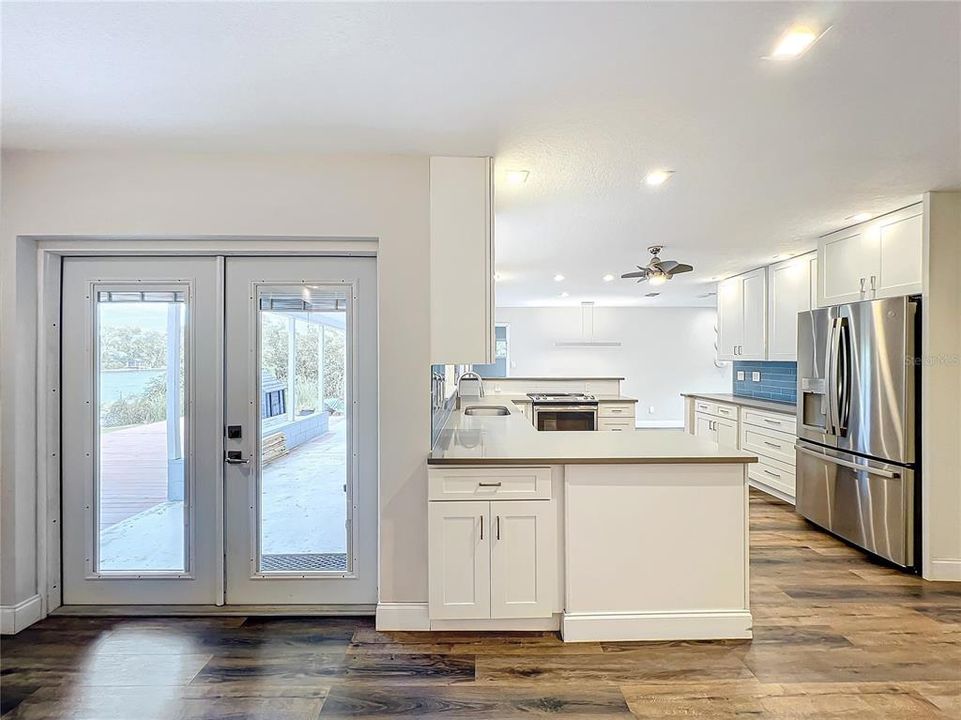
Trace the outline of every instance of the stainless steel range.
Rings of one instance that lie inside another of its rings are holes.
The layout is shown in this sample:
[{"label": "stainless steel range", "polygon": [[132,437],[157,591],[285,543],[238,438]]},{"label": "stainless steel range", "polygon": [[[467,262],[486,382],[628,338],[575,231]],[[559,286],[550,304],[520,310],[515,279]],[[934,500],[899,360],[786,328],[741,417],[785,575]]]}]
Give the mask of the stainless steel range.
[{"label": "stainless steel range", "polygon": [[585,393],[572,392],[568,393],[554,392],[528,393],[533,405],[534,425],[538,430],[549,431],[593,431],[597,429],[597,413],[598,405],[595,396]]}]

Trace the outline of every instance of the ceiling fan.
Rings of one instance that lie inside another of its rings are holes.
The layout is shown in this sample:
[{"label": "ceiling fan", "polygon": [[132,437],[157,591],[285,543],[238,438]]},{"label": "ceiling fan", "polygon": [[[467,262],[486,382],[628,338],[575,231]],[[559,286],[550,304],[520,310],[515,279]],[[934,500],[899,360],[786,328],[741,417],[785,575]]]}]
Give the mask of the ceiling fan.
[{"label": "ceiling fan", "polygon": [[677,274],[689,272],[694,269],[691,265],[679,263],[673,260],[661,261],[658,255],[664,246],[655,245],[648,248],[653,257],[646,267],[638,266],[638,271],[630,272],[622,275],[622,279],[632,279],[637,278],[638,283],[647,280],[653,285],[658,285],[662,284]]}]

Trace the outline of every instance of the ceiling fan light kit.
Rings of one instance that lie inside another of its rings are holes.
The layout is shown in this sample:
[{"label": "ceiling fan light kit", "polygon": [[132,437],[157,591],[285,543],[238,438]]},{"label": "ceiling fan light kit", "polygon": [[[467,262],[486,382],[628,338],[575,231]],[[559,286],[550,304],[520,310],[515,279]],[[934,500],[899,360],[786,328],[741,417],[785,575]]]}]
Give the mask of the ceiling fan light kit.
[{"label": "ceiling fan light kit", "polygon": [[658,257],[663,246],[655,245],[648,248],[652,256],[647,266],[637,266],[638,270],[621,275],[621,279],[636,279],[638,283],[647,281],[652,285],[661,285],[678,274],[693,271],[693,266],[672,260],[663,261]]}]

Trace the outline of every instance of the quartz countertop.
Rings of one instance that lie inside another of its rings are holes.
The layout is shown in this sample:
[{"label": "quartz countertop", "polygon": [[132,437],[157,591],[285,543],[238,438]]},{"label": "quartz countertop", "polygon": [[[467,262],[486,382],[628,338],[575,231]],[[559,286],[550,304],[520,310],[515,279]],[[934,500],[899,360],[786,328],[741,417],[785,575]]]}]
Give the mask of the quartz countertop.
[{"label": "quartz countertop", "polygon": [[682,396],[698,398],[733,404],[792,415],[796,414],[796,404],[792,403],[773,401],[729,394],[707,393],[682,393]]},{"label": "quartz countertop", "polygon": [[[495,392],[487,394],[480,398],[481,401],[488,402],[492,404],[499,400],[509,401],[516,403],[532,403],[531,399],[526,393],[522,394],[512,393],[498,393]],[[637,403],[638,399],[617,394],[604,394],[592,393],[597,402],[614,402]]]},{"label": "quartz countertop", "polygon": [[[661,464],[728,463],[744,464],[757,462],[757,457],[747,452],[722,446],[679,430],[645,430],[630,432],[586,431],[538,432],[515,405],[503,395],[486,397],[464,401],[462,409],[455,409],[441,431],[428,460],[429,465],[608,464]],[[502,405],[510,409],[511,415],[487,417],[464,415],[464,409],[479,405]]]}]

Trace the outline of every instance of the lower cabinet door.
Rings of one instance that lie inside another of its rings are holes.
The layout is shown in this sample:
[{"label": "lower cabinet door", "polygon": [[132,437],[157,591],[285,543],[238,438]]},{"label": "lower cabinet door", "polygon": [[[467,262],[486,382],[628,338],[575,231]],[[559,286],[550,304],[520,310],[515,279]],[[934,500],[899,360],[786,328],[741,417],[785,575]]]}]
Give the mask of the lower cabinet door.
[{"label": "lower cabinet door", "polygon": [[695,418],[694,435],[717,443],[717,436],[713,426],[714,418],[700,413],[696,413]]},{"label": "lower cabinet door", "polygon": [[[491,617],[491,530],[490,503],[485,501],[428,502],[429,544],[429,616],[434,619],[482,619]],[[536,504],[532,503],[509,503],[514,504]]]},{"label": "lower cabinet door", "polygon": [[555,520],[551,501],[491,501],[490,506],[492,525],[490,600],[491,618],[542,618],[551,616],[556,568]]},{"label": "lower cabinet door", "polygon": [[736,420],[716,419],[715,424],[717,434],[716,441],[719,445],[731,448],[737,448],[739,440],[738,435],[738,423]]}]

